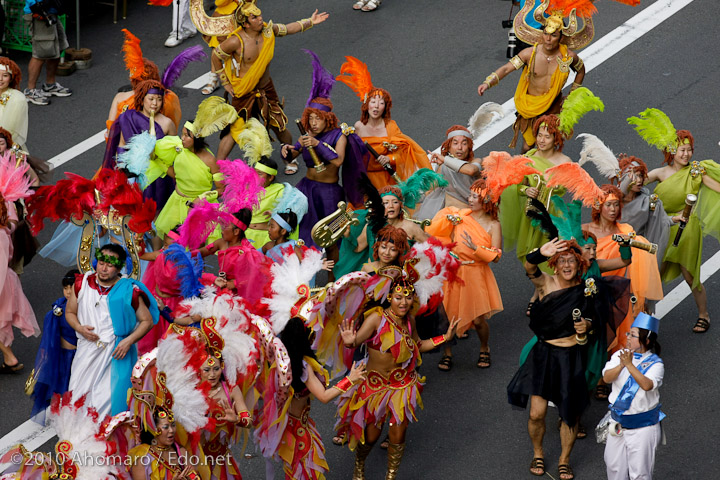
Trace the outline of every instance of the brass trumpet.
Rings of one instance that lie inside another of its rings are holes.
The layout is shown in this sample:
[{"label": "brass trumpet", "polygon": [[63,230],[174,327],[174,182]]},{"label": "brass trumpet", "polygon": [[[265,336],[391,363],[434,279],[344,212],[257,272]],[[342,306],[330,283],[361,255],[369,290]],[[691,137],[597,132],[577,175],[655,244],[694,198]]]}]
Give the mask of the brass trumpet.
[{"label": "brass trumpet", "polygon": [[[575,307],[572,312],[573,323],[577,323],[582,321],[582,317],[581,310]],[[588,341],[586,334],[576,334],[576,340],[579,345],[585,345]]]}]

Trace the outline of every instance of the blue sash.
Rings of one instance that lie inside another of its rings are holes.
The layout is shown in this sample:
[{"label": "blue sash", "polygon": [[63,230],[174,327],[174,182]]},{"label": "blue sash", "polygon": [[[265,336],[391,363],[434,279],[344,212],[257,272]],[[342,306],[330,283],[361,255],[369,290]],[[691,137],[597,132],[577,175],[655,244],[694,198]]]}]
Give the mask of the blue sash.
[{"label": "blue sash", "polygon": [[[107,302],[116,340],[113,348],[117,347],[118,343],[129,336],[137,326],[137,319],[135,311],[132,306],[133,287],[138,286],[146,295],[149,301],[148,309],[153,319],[153,324],[157,324],[159,317],[157,303],[147,287],[140,282],[127,278],[121,278],[110,291],[107,297]],[[122,360],[112,359],[111,364],[111,379],[112,389],[111,398],[112,416],[127,410],[127,392],[131,387],[131,374],[138,357],[137,347],[134,343]]]},{"label": "blue sash", "polygon": [[[666,415],[660,411],[660,404],[651,410],[632,415],[624,415],[624,412],[628,410],[639,388],[637,381],[631,375],[623,386],[616,400],[610,407],[612,419],[624,426],[623,428],[633,429],[653,425],[664,419]],[[662,361],[657,355],[653,353],[637,366],[640,373],[644,375],[653,365]],[[633,354],[638,358],[638,354]]]}]

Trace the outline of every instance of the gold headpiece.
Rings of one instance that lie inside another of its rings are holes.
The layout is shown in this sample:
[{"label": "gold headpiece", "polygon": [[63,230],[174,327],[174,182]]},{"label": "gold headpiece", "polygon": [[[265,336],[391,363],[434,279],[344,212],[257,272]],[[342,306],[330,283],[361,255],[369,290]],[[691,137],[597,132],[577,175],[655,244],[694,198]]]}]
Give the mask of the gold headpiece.
[{"label": "gold headpiece", "polygon": [[549,34],[553,34],[555,31],[564,29],[564,22],[563,18],[562,11],[556,10],[551,13],[551,15],[545,20],[544,33]]},{"label": "gold headpiece", "polygon": [[[524,6],[516,16],[513,23],[515,33],[518,39],[530,45],[542,42],[543,33],[551,34],[560,29],[563,36],[561,42],[572,50],[580,49],[588,45],[594,37],[594,27],[590,13],[583,15],[577,12],[575,8],[571,8],[567,14],[569,7],[564,10],[554,8],[549,12],[551,0],[544,0],[533,12],[534,2],[526,1]],[[525,19],[531,12],[534,19],[542,26],[542,30],[528,25]],[[583,27],[579,28],[578,16],[583,19]],[[592,12],[591,8],[582,7],[584,12]],[[565,27],[564,19],[565,15],[569,20]],[[544,16],[547,10],[550,17]],[[582,4],[582,0],[578,0],[578,4]]]},{"label": "gold headpiece", "polygon": [[236,9],[234,13],[238,25],[241,25],[245,23],[250,15],[259,16],[261,15],[261,10],[257,6],[254,0],[250,1],[241,1],[239,8]]}]

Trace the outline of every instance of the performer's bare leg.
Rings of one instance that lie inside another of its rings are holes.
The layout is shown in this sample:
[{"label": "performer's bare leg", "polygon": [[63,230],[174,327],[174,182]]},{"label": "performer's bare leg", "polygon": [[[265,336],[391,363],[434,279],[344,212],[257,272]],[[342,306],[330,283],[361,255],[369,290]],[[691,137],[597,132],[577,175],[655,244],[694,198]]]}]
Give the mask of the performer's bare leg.
[{"label": "performer's bare leg", "polygon": [[[570,455],[576,439],[577,437],[578,423],[577,421],[573,427],[571,427],[563,421],[560,428],[561,449],[561,453],[558,464],[561,465],[569,465],[570,461]],[[566,478],[561,475],[559,479],[566,480]]]},{"label": "performer's bare leg", "polygon": [[[707,292],[701,283],[697,288],[692,290],[692,293],[698,309],[698,317],[703,318],[709,321],[710,319],[709,313],[707,309]],[[681,265],[680,268],[683,276],[687,284],[692,288],[692,284],[694,280],[693,276],[686,268]],[[705,329],[694,327],[693,330],[697,332],[704,332]]]},{"label": "performer's bare leg", "polygon": [[[489,325],[485,315],[476,318],[473,322],[474,327],[478,335],[481,345],[480,352],[489,352]],[[489,361],[482,360],[478,362],[478,367],[485,368],[491,366]]]},{"label": "performer's bare leg", "polygon": [[533,458],[544,458],[543,444],[543,440],[545,432],[545,418],[548,406],[548,402],[543,397],[532,395],[530,401],[530,411],[528,423],[528,430],[533,446]]},{"label": "performer's bare leg", "polygon": [[3,356],[3,361],[5,365],[13,367],[18,365],[19,361],[12,351],[10,347],[6,346],[0,341],[0,352]]}]

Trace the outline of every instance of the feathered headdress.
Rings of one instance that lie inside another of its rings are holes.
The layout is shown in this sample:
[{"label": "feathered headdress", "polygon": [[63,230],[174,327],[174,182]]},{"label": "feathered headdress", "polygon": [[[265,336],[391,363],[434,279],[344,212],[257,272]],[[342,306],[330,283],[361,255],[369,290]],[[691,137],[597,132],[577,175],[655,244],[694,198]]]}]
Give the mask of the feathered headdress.
[{"label": "feathered headdress", "polygon": [[564,101],[559,116],[559,124],[558,128],[566,139],[571,137],[573,133],[573,128],[584,115],[593,110],[604,111],[604,104],[601,99],[593,94],[590,90],[585,87],[579,87],[570,93]]},{"label": "feathered headdress", "polygon": [[659,150],[673,153],[677,151],[678,143],[677,131],[668,116],[660,110],[655,108],[649,108],[639,114],[639,117],[629,117],[627,120],[629,124],[634,126],[637,132],[645,142]]},{"label": "feathered headdress", "polygon": [[272,278],[272,297],[265,300],[270,310],[271,314],[269,319],[275,334],[279,335],[285,327],[290,318],[301,315],[301,309],[303,305],[310,297],[310,289],[309,284],[313,277],[322,269],[323,255],[320,251],[313,249],[308,249],[304,254],[302,261],[298,257],[294,251],[283,255],[284,261],[275,263],[271,266]]},{"label": "feathered headdress", "polygon": [[470,118],[468,121],[468,129],[471,133],[473,137],[477,139],[488,126],[503,118],[505,114],[501,105],[493,102],[486,102],[480,106]]},{"label": "feathered headdress", "polygon": [[274,208],[272,212],[273,215],[284,212],[291,211],[296,214],[298,226],[305,214],[307,214],[309,208],[308,199],[301,191],[287,183],[283,183],[284,187],[282,196]]},{"label": "feathered headdress", "polygon": [[599,200],[605,197],[604,193],[596,184],[590,175],[578,164],[569,162],[560,164],[545,171],[545,176],[548,180],[547,185],[549,188],[564,187],[572,194],[574,200],[581,200],[584,205],[591,208],[595,206]]},{"label": "feathered headdress", "polygon": [[233,213],[246,208],[252,209],[259,203],[260,197],[264,192],[263,183],[259,177],[255,169],[249,166],[244,162],[240,160],[218,160],[217,163],[220,170],[223,175],[223,180],[225,187],[222,198],[226,211]]},{"label": "feathered headdress", "polygon": [[222,98],[217,96],[211,96],[201,102],[197,111],[194,122],[191,124],[186,123],[185,127],[192,133],[194,137],[207,137],[233,123],[239,118],[236,110]]},{"label": "feathered headdress", "polygon": [[[406,263],[411,262],[413,268],[417,275],[414,285],[420,307],[417,313],[431,312],[439,305],[442,300],[443,285],[446,281],[450,282],[455,280],[460,263],[451,253],[451,246],[443,245],[439,240],[431,238],[425,242],[415,244],[408,253]],[[408,269],[407,265],[404,270]]]},{"label": "feathered headdress", "polygon": [[204,263],[199,251],[194,258],[191,253],[187,251],[179,244],[175,243],[165,248],[165,258],[176,266],[177,277],[180,282],[180,292],[183,298],[189,298],[199,296],[204,286],[200,282],[200,277],[202,276]]},{"label": "feathered headdress", "polygon": [[145,68],[142,51],[140,45],[140,40],[127,29],[122,29],[125,36],[125,38],[122,49],[124,56],[124,60],[126,68],[130,74],[130,78],[133,80],[141,80],[141,78]]},{"label": "feathered headdress", "polygon": [[31,180],[25,176],[29,169],[29,165],[24,162],[21,167],[16,167],[16,162],[8,155],[4,156],[0,156],[0,194],[5,201],[12,202],[29,196],[33,192],[30,190]]},{"label": "feathered headdress", "polygon": [[353,90],[363,103],[367,102],[370,94],[374,89],[372,82],[370,73],[366,64],[354,57],[350,56],[346,56],[346,62],[342,64],[340,72],[336,79],[345,84]]},{"label": "feathered headdress", "polygon": [[250,166],[254,165],[262,156],[269,157],[273,151],[270,138],[266,129],[257,119],[252,118],[247,121],[244,129],[237,135],[236,142],[245,153],[245,159]]},{"label": "feathered headdress", "polygon": [[166,88],[171,89],[186,67],[192,62],[197,61],[201,61],[207,58],[207,55],[204,51],[203,47],[199,45],[195,45],[184,50],[171,61],[164,70],[161,80],[161,82]]},{"label": "feathered headdress", "polygon": [[306,103],[306,107],[310,105],[313,99],[318,98],[324,98],[329,99],[334,84],[336,80],[330,72],[322,65],[318,56],[313,51],[304,49],[303,51],[312,57],[312,66],[313,70],[312,81],[312,86],[310,91],[310,95]]},{"label": "feathered headdress", "polygon": [[557,228],[557,237],[564,240],[575,240],[579,246],[583,246],[586,242],[582,232],[582,224],[581,219],[582,203],[578,201],[574,201],[567,203],[560,197],[555,195],[550,198],[552,203],[559,215],[554,215],[550,214],[554,224]]},{"label": "feathered headdress", "polygon": [[199,201],[201,202],[196,202],[190,210],[186,219],[180,227],[178,243],[193,251],[203,245],[211,233],[216,229],[219,224],[226,223],[231,223],[234,218],[233,215],[223,210],[220,204],[215,203],[211,203],[206,200]]},{"label": "feathered headdress", "polygon": [[490,198],[492,202],[497,203],[502,193],[507,187],[521,183],[523,179],[526,175],[541,174],[541,172],[532,166],[534,161],[524,156],[518,156],[512,157],[508,152],[502,152],[492,151],[482,162],[482,172],[485,179],[487,187],[490,192]]},{"label": "feathered headdress", "polygon": [[600,174],[609,179],[617,178],[620,174],[619,163],[615,155],[599,138],[591,134],[584,133],[577,136],[578,139],[583,138],[583,147],[580,153],[580,159],[578,163],[581,166],[588,162],[594,164],[598,170]]},{"label": "feathered headdress", "polygon": [[150,158],[154,151],[157,138],[146,131],[133,136],[127,143],[125,147],[126,150],[118,155],[116,164],[119,169],[123,169],[137,178],[142,190],[148,186],[148,180],[146,176],[147,169],[150,165]]},{"label": "feathered headdress", "polygon": [[398,184],[403,196],[403,205],[410,209],[414,209],[419,201],[421,200],[424,194],[436,188],[444,187],[448,185],[448,181],[441,175],[427,168],[421,168],[414,173],[405,181]]}]

